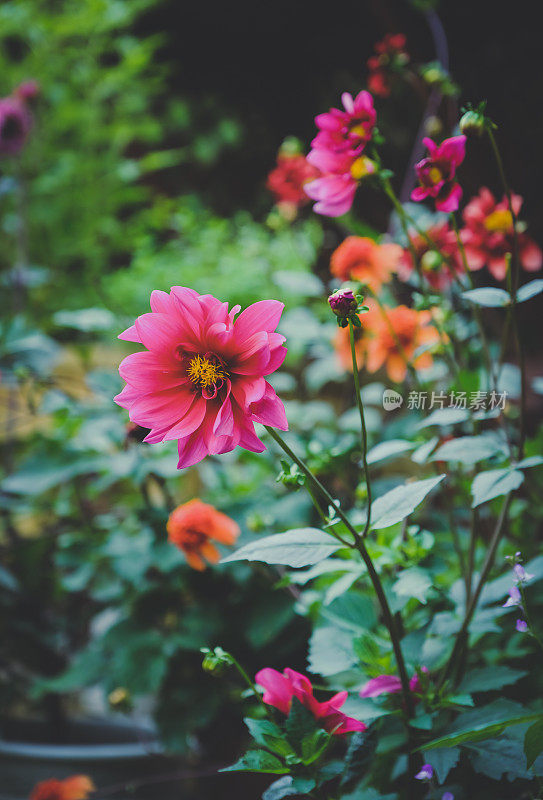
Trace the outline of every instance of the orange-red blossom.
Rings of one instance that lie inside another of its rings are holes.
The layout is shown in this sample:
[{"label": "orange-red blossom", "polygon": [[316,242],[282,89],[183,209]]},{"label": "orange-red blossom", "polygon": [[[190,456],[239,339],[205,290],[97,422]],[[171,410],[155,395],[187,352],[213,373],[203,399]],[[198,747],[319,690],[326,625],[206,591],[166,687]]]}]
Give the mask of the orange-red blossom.
[{"label": "orange-red blossom", "polygon": [[196,570],[203,571],[206,567],[206,562],[215,563],[220,560],[220,554],[212,540],[227,545],[233,545],[241,532],[236,522],[220,511],[196,498],[177,507],[170,515],[167,525],[168,539],[182,550],[189,565]]},{"label": "orange-red blossom", "polygon": [[[358,367],[365,367],[371,374],[384,366],[391,380],[399,384],[405,380],[409,363],[416,369],[426,369],[433,364],[432,354],[427,350],[415,356],[416,352],[422,348],[430,348],[440,342],[440,336],[437,330],[432,324],[432,311],[426,310],[420,311],[401,305],[391,308],[379,308],[375,302],[368,300],[369,311],[361,317],[362,328],[355,329],[355,349]],[[338,329],[335,342],[336,350],[341,362],[345,369],[352,371],[352,362],[348,329]]]},{"label": "orange-red blossom", "polygon": [[59,780],[54,778],[39,782],[34,788],[30,796],[30,800],[87,800],[91,792],[97,790],[92,781],[88,776],[82,775],[75,775],[63,780]]}]

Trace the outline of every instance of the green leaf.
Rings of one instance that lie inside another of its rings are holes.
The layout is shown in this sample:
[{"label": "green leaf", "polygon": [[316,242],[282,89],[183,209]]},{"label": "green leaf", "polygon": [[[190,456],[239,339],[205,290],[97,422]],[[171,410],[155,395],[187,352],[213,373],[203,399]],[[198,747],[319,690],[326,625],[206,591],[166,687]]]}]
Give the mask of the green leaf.
[{"label": "green leaf", "polygon": [[368,451],[367,456],[367,463],[372,464],[377,463],[393,456],[399,455],[407,452],[415,447],[415,445],[407,440],[397,439],[387,440],[389,441],[380,442]]},{"label": "green leaf", "polygon": [[308,794],[313,790],[316,784],[315,779],[297,776],[295,777],[289,775],[277,780],[266,789],[262,795],[262,800],[282,800],[282,798]]},{"label": "green leaf", "polygon": [[425,761],[431,764],[436,774],[437,780],[440,785],[444,783],[451,769],[455,767],[459,760],[461,750],[457,747],[443,748],[438,750],[434,750],[427,758],[425,755]]},{"label": "green leaf", "polygon": [[266,738],[271,737],[281,738],[283,735],[281,728],[277,725],[268,720],[262,720],[250,718],[245,718],[244,721],[251,735],[259,745],[266,745]]},{"label": "green leaf", "polygon": [[326,558],[344,546],[329,534],[314,528],[300,528],[256,540],[242,547],[234,553],[223,559],[222,563],[244,560],[251,561],[260,561],[270,564],[281,564],[292,567],[302,567],[312,565]]},{"label": "green leaf", "polygon": [[333,626],[324,626],[316,629],[311,636],[309,648],[308,665],[309,669],[312,673],[329,676],[348,670],[357,663],[357,658],[354,652],[352,640],[352,634]]},{"label": "green leaf", "polygon": [[507,666],[495,665],[494,666],[471,670],[467,676],[462,681],[457,690],[462,693],[470,693],[492,691],[507,685],[512,685],[527,674],[525,671],[513,669]]},{"label": "green leaf", "polygon": [[524,477],[523,473],[511,468],[505,468],[482,472],[477,475],[473,481],[471,488],[472,498],[473,496],[472,509],[490,500],[503,495],[508,494],[516,489],[523,483]]},{"label": "green leaf", "polygon": [[416,425],[417,429],[421,429],[435,425],[439,425],[443,426],[456,424],[468,420],[471,413],[466,409],[454,408],[439,408],[434,411],[427,417]]},{"label": "green leaf", "polygon": [[510,726],[541,719],[541,714],[535,713],[530,713],[507,717],[491,722],[483,722],[472,726],[465,730],[459,730],[440,737],[424,745],[422,749],[427,750],[444,747],[450,747],[471,742],[476,742],[496,737],[502,733],[506,728]]},{"label": "green leaf", "polygon": [[277,758],[268,752],[263,750],[248,750],[235,764],[219,770],[219,772],[230,772],[239,771],[284,774],[288,773],[289,769]]},{"label": "green leaf", "polygon": [[323,284],[317,276],[309,272],[286,270],[275,270],[273,276],[272,281],[287,293],[301,297],[320,297],[324,293]]},{"label": "green leaf", "polygon": [[53,315],[53,322],[60,327],[67,327],[84,332],[91,332],[108,331],[114,329],[117,325],[116,317],[108,309],[102,308],[90,308],[74,311],[59,311]]},{"label": "green leaf", "polygon": [[543,292],[543,279],[535,279],[520,287],[517,291],[516,299],[517,303],[524,302]]},{"label": "green leaf", "polygon": [[486,287],[468,290],[462,293],[462,296],[474,304],[486,307],[504,307],[510,304],[510,296],[505,290],[493,287]]},{"label": "green leaf", "polygon": [[305,765],[309,765],[318,759],[324,752],[327,748],[331,740],[332,735],[323,729],[319,729],[310,734],[304,735],[301,746],[301,756]]},{"label": "green leaf", "polygon": [[543,717],[542,717],[527,729],[524,740],[524,751],[526,756],[528,769],[531,768],[535,760],[543,751]]},{"label": "green leaf", "polygon": [[527,457],[516,464],[515,468],[519,469],[523,469],[541,465],[543,462],[543,456],[535,456]]},{"label": "green leaf", "polygon": [[404,519],[422,502],[427,495],[445,476],[444,474],[439,476],[419,481],[415,481],[398,486],[375,500],[372,506],[371,515],[371,529],[379,529],[389,527]]},{"label": "green leaf", "polygon": [[432,582],[428,574],[420,568],[416,567],[412,567],[401,572],[397,580],[393,586],[393,590],[399,598],[415,598],[424,604],[427,602],[427,594],[432,586]]},{"label": "green leaf", "polygon": [[509,738],[504,737],[478,745],[467,744],[470,760],[474,768],[477,772],[499,781],[505,772],[508,780],[531,777],[524,764],[523,751],[522,746],[519,742]]},{"label": "green leaf", "polygon": [[286,731],[287,737],[293,748],[301,754],[301,748],[303,740],[307,736],[313,736],[318,727],[315,719],[312,713],[294,696],[290,711],[286,721]]},{"label": "green leaf", "polygon": [[502,450],[501,445],[494,438],[487,436],[482,435],[478,436],[465,436],[450,440],[441,445],[433,454],[430,461],[457,461],[465,465],[470,466],[484,459],[491,457]]},{"label": "green leaf", "polygon": [[342,788],[348,789],[352,789],[358,781],[365,776],[368,771],[374,756],[377,744],[377,738],[372,729],[360,732],[355,732],[351,737],[345,758],[344,767],[342,774],[341,783]]}]

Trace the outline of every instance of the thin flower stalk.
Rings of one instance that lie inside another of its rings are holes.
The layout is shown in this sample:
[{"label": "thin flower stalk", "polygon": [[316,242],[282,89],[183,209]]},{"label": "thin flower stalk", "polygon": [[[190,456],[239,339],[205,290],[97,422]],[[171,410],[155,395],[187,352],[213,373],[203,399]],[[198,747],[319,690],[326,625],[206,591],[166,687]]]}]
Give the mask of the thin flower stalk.
[{"label": "thin flower stalk", "polygon": [[351,319],[349,319],[349,330],[353,371],[353,376],[357,405],[359,412],[361,427],[361,434],[362,456],[365,478],[367,493],[367,516],[365,525],[361,538],[365,538],[370,528],[372,500],[372,494],[371,483],[367,459],[367,434],[364,411],[361,393],[358,368],[355,347],[354,327]]}]

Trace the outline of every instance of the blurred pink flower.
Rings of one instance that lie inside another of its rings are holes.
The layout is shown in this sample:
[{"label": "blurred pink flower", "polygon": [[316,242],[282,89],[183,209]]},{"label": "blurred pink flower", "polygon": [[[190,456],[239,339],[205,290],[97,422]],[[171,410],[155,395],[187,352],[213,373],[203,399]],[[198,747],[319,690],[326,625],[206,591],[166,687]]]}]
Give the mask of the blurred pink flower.
[{"label": "blurred pink flower", "polygon": [[[464,226],[460,233],[465,249],[468,264],[471,270],[478,270],[486,265],[496,280],[503,280],[506,275],[506,255],[512,252],[514,244],[513,219],[505,196],[498,202],[488,188],[482,187],[479,192],[466,206],[463,211]],[[520,264],[527,271],[538,271],[543,263],[543,255],[541,249],[521,228],[517,233]],[[513,194],[512,199],[513,210],[518,218],[523,202],[522,196]]]},{"label": "blurred pink flower", "polygon": [[466,136],[462,135],[444,140],[439,146],[431,139],[427,137],[422,140],[429,152],[429,156],[417,163],[415,168],[420,185],[411,192],[411,199],[418,202],[430,197],[434,199],[437,210],[449,213],[457,211],[462,194],[462,190],[459,184],[454,181],[456,169],[464,160]]},{"label": "blurred pink flower", "polygon": [[178,468],[188,467],[200,461],[208,454],[223,454],[238,446],[259,453],[266,448],[254,431],[254,422],[288,430],[283,404],[265,377],[280,368],[286,354],[285,337],[275,332],[284,306],[276,300],[264,300],[253,304],[236,317],[241,307],[236,305],[229,313],[228,306],[211,295],[201,295],[189,288],[173,287],[170,292],[153,291],[151,295],[151,313],[142,314],[119,338],[142,344],[147,349],[128,356],[120,365],[119,372],[127,385],[114,401],[129,410],[130,420],[150,430],[144,441],[154,443],[167,440],[178,440],[179,459]]},{"label": "blurred pink flower", "polygon": [[283,673],[271,668],[264,668],[255,675],[255,683],[265,689],[263,697],[264,702],[273,706],[286,715],[290,712],[293,697],[295,697],[309,710],[324,729],[337,735],[365,730],[367,726],[363,723],[345,715],[339,709],[345,702],[348,696],[348,691],[339,692],[326,702],[320,702],[315,699],[311,682],[306,676],[289,668],[285,669]]},{"label": "blurred pink flower", "polygon": [[[402,689],[401,681],[399,677],[395,675],[381,675],[371,679],[361,688],[360,696],[364,698],[376,697],[385,694],[393,694],[400,693]],[[411,678],[409,682],[410,690],[415,693],[420,692],[421,686],[419,677],[416,672]],[[421,668],[421,672],[428,673],[428,668],[424,666]]]},{"label": "blurred pink flower", "polygon": [[0,98],[0,157],[5,156],[13,156],[20,152],[25,143],[32,124],[32,117],[23,100],[18,97],[13,96],[11,97]]},{"label": "blurred pink flower", "polygon": [[369,159],[364,156],[335,152],[324,149],[313,149],[307,157],[307,161],[319,170],[323,176],[304,185],[304,190],[311,199],[316,200],[313,210],[317,213],[333,217],[341,216],[351,208],[359,181],[364,177],[375,172],[375,164]]},{"label": "blurred pink flower", "polygon": [[372,96],[368,91],[362,90],[353,98],[351,94],[346,92],[342,94],[343,110],[332,108],[327,112],[319,115],[314,119],[319,131],[312,143],[312,149],[324,149],[332,152],[341,153],[350,152],[359,155],[366,144],[371,138],[376,119]]}]

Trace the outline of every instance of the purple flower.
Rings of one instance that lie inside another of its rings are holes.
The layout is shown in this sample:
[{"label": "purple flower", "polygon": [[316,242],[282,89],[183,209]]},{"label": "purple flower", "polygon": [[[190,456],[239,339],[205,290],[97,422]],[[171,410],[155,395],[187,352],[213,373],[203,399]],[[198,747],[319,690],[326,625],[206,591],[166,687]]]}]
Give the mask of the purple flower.
[{"label": "purple flower", "polygon": [[429,764],[425,764],[422,768],[414,777],[418,780],[431,780],[433,776],[434,772],[433,767]]},{"label": "purple flower", "polygon": [[328,301],[333,313],[340,318],[346,318],[357,309],[358,303],[351,289],[339,289],[329,296]]},{"label": "purple flower", "polygon": [[502,607],[506,608],[514,606],[522,606],[522,601],[521,594],[517,586],[512,586],[509,591],[509,597],[503,605]]},{"label": "purple flower", "polygon": [[454,800],[454,795],[450,792],[445,792],[442,797],[442,800]]},{"label": "purple flower", "polygon": [[519,632],[524,633],[528,630],[528,626],[527,622],[521,619],[518,619],[516,623],[516,630]]},{"label": "purple flower", "polygon": [[521,564],[518,563],[514,565],[513,570],[517,583],[522,583],[527,582],[532,579],[534,575],[526,572],[524,568]]}]

